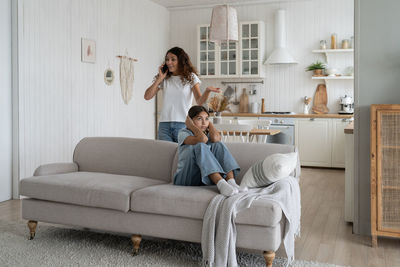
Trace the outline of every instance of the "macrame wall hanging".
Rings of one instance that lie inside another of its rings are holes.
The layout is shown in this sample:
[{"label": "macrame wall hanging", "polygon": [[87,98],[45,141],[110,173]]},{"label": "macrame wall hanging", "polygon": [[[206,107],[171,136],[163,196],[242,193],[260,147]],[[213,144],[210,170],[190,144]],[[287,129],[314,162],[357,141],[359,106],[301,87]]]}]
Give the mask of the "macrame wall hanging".
[{"label": "macrame wall hanging", "polygon": [[129,57],[127,51],[125,56],[116,56],[121,59],[120,60],[120,77],[121,93],[123,100],[125,104],[128,104],[131,99],[133,94],[134,72],[134,62],[136,62],[139,60]]}]

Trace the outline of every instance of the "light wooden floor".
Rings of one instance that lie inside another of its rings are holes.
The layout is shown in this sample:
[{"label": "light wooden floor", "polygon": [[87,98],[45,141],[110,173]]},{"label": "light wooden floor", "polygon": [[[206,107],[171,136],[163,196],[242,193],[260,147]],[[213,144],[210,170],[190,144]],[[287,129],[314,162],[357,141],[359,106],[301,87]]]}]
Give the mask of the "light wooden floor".
[{"label": "light wooden floor", "polygon": [[[400,266],[400,240],[396,239],[378,238],[378,249],[373,249],[370,245],[370,237],[364,236],[353,235],[351,225],[344,222],[344,170],[321,169],[303,168],[301,178],[302,208],[301,237],[296,242],[296,259],[309,260],[344,265],[349,265],[353,267],[366,267],[370,266],[383,267],[393,267]],[[0,220],[7,220],[16,221],[20,220],[20,200],[12,200],[0,203]],[[281,250],[277,252],[277,256],[284,256]]]}]

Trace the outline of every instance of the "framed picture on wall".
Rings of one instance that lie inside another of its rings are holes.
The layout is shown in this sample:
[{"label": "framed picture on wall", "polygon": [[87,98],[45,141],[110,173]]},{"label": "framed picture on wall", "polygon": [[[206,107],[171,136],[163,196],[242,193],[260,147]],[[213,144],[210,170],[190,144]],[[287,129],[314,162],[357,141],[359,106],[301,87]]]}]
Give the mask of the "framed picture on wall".
[{"label": "framed picture on wall", "polygon": [[81,60],[82,62],[95,63],[96,59],[96,44],[94,40],[91,40],[83,38],[81,40]]}]

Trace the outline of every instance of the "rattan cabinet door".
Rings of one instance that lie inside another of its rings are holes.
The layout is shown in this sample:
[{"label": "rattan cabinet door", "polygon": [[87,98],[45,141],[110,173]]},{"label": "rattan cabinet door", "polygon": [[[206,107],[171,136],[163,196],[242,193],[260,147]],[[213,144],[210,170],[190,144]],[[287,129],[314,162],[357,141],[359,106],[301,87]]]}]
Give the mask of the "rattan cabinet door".
[{"label": "rattan cabinet door", "polygon": [[377,211],[378,215],[377,226],[379,231],[392,232],[400,233],[400,112],[392,110],[378,110],[377,113]]}]

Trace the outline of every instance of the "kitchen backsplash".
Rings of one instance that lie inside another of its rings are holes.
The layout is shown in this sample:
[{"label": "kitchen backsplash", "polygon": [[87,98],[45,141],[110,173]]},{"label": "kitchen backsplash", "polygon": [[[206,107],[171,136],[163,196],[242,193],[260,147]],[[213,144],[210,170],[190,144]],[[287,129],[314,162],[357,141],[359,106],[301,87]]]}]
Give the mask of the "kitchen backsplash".
[{"label": "kitchen backsplash", "polygon": [[[265,44],[266,58],[270,55],[274,47],[274,14],[280,8],[286,9],[286,21],[288,49],[299,63],[292,65],[267,65],[263,84],[256,84],[257,94],[249,97],[250,102],[256,101],[261,102],[261,98],[265,98],[266,111],[292,111],[298,113],[303,113],[303,96],[313,97],[318,84],[325,80],[311,80],[311,72],[305,72],[306,67],[317,60],[326,62],[325,54],[312,53],[312,49],[319,49],[319,41],[325,39],[329,47],[331,33],[337,33],[340,45],[342,39],[350,39],[354,34],[354,2],[347,0],[310,0],[303,1],[236,6],[239,21],[265,21]],[[171,10],[170,17],[170,27],[171,46],[181,46],[188,52],[194,64],[197,64],[197,46],[196,29],[197,25],[210,23],[211,8],[201,8],[199,9]],[[326,82],[328,98],[329,113],[336,113],[340,110],[339,100],[341,96],[348,95],[353,96],[354,87],[353,80],[329,80]],[[333,67],[342,72],[346,66],[353,66],[353,53],[338,54],[330,58],[329,67]],[[239,78],[223,79],[202,79],[201,89],[211,85],[225,89],[227,85],[222,85],[220,81],[239,81]],[[238,100],[243,88],[251,89],[250,84],[237,84]],[[236,106],[231,106],[236,110]]]}]

